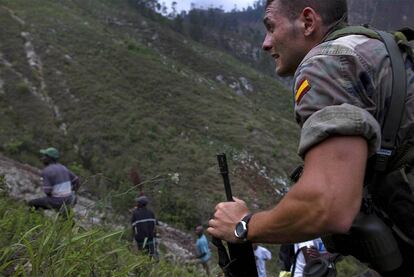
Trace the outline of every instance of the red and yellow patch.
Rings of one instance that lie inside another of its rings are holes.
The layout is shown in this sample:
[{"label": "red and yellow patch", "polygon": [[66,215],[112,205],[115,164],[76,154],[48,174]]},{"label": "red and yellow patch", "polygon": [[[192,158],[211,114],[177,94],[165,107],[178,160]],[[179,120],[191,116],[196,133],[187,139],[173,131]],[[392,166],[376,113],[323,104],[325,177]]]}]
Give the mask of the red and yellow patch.
[{"label": "red and yellow patch", "polygon": [[301,100],[304,95],[309,91],[311,87],[309,81],[306,79],[304,79],[304,80],[300,82],[296,91],[295,96],[295,101],[297,105]]}]

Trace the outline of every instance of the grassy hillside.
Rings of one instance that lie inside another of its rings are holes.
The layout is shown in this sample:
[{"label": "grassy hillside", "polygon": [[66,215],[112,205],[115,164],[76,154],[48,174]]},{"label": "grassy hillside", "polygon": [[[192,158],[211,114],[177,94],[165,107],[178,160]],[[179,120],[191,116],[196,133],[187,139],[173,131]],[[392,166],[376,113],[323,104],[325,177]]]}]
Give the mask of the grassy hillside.
[{"label": "grassy hillside", "polygon": [[134,253],[128,244],[123,230],[117,231],[108,231],[101,227],[88,230],[73,224],[71,220],[66,221],[59,217],[49,218],[42,216],[38,213],[29,210],[21,204],[10,200],[0,195],[0,230],[2,235],[0,239],[0,276],[146,276],[175,276],[179,277],[186,276],[202,276],[202,272],[194,266],[176,265],[162,260],[158,262],[152,261],[145,255]]},{"label": "grassy hillside", "polygon": [[[7,198],[5,193],[6,189],[3,177],[0,177],[0,230],[2,235],[0,239],[0,276],[141,276],[145,277],[154,276],[175,276],[180,277],[203,276],[204,272],[201,267],[190,263],[185,264],[173,262],[164,259],[167,255],[160,246],[162,261],[155,262],[136,252],[129,242],[130,238],[129,229],[113,231],[110,226],[101,226],[90,229],[84,229],[72,220],[65,220],[57,216],[47,217],[26,207],[23,203]],[[359,272],[366,270],[363,266],[357,263],[353,259],[347,258],[338,264],[338,277],[354,276]],[[276,262],[267,262],[268,273],[275,274],[279,271]],[[212,262],[212,272],[217,273],[220,269]],[[279,249],[273,245],[268,245],[274,254]]]},{"label": "grassy hillside", "polygon": [[[270,76],[274,76],[274,64],[273,60],[269,58],[269,54],[262,51],[261,47],[265,34],[265,29],[263,25],[263,19],[266,0],[257,0],[251,2],[252,6],[242,10],[235,10],[228,12],[218,8],[198,9],[195,8],[187,12],[183,11],[172,20],[172,27],[176,30],[191,37],[196,40],[210,46],[218,48],[257,69],[262,72],[266,73]],[[401,0],[397,1],[387,0],[347,0],[348,4],[348,17],[350,24],[357,25],[364,24],[368,24],[375,28],[387,30],[396,30],[403,27],[414,27],[414,18],[408,15],[409,11],[413,10],[414,4],[413,0]],[[291,85],[291,78],[282,78],[275,76],[284,83]]]},{"label": "grassy hillside", "polygon": [[[36,0],[0,0],[0,122],[0,151],[13,158],[39,166],[37,150],[52,144],[62,150],[63,161],[84,178],[83,189],[100,198],[106,197],[108,203],[121,211],[132,205],[133,199],[140,190],[150,195],[161,219],[190,229],[197,223],[205,223],[217,201],[225,198],[214,155],[221,151],[228,154],[235,194],[248,199],[252,207],[265,207],[274,201],[274,189],[284,184],[287,174],[298,161],[296,150],[298,129],[293,121],[290,93],[271,78],[252,69],[228,55],[197,43],[175,32],[165,24],[165,19],[143,17],[132,0],[76,0],[72,1]],[[130,178],[131,171],[144,183],[134,188]],[[105,178],[96,178],[98,173],[104,174]]]}]

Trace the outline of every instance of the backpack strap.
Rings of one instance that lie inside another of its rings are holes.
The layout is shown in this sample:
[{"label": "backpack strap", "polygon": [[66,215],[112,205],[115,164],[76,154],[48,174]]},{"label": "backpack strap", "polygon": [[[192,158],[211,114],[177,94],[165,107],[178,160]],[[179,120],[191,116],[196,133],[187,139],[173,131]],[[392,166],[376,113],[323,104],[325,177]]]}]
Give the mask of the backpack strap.
[{"label": "backpack strap", "polygon": [[386,169],[389,158],[394,152],[396,143],[397,133],[400,126],[402,115],[404,111],[404,105],[406,94],[407,86],[405,65],[402,54],[392,34],[382,31],[378,31],[378,33],[385,45],[389,54],[392,70],[392,91],[390,104],[383,127],[382,135],[381,148],[377,155],[375,166],[375,170],[381,172]]},{"label": "backpack strap", "polygon": [[296,268],[297,259],[299,255],[302,251],[302,248],[298,248],[298,249],[295,253],[293,259],[291,271],[291,276],[295,276],[295,272]]},{"label": "backpack strap", "polygon": [[[392,73],[393,79],[391,101],[386,117],[383,128],[382,133],[381,149],[376,155],[374,167],[375,172],[378,173],[384,172],[387,168],[388,161],[393,154],[398,154],[395,143],[403,112],[404,112],[404,106],[407,90],[407,84],[405,66],[404,60],[400,49],[395,40],[395,36],[389,33],[381,31],[378,31],[379,35],[381,36],[389,54],[392,68]],[[403,231],[396,225],[382,209],[380,209],[383,218],[390,220],[392,224],[391,228],[404,242],[414,247],[414,240],[405,235]]]},{"label": "backpack strap", "polygon": [[370,38],[383,41],[388,52],[392,69],[392,83],[391,100],[382,130],[382,135],[381,148],[378,152],[375,159],[374,170],[378,172],[386,171],[389,158],[393,155],[396,147],[396,141],[397,135],[404,109],[404,104],[406,96],[407,85],[405,65],[402,53],[404,51],[414,64],[413,48],[410,44],[414,39],[414,30],[409,28],[404,28],[392,34],[382,31],[375,30],[362,26],[347,26],[332,31],[326,35],[322,42],[334,40],[349,35],[364,35]]}]

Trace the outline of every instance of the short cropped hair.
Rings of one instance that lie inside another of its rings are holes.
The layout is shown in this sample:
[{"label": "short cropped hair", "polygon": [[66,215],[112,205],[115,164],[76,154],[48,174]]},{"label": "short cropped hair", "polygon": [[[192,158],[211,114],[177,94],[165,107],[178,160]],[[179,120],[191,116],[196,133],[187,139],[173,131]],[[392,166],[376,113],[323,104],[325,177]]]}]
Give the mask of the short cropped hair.
[{"label": "short cropped hair", "polygon": [[[347,22],[347,0],[277,0],[275,1],[279,1],[280,6],[287,17],[291,20],[293,20],[297,18],[302,10],[306,7],[311,7],[321,16],[322,20],[325,25],[329,25],[334,23],[342,19]],[[274,0],[267,0],[266,7],[270,5]]]}]

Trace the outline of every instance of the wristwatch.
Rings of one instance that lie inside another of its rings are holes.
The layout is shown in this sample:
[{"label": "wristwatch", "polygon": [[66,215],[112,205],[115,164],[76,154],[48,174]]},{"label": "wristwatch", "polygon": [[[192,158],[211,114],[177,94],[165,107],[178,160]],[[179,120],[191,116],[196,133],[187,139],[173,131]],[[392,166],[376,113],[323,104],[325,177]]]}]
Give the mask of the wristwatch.
[{"label": "wristwatch", "polygon": [[252,213],[248,213],[247,215],[242,218],[240,222],[238,222],[235,228],[234,233],[237,238],[244,241],[247,241],[248,228],[248,224],[253,214]]}]

